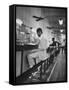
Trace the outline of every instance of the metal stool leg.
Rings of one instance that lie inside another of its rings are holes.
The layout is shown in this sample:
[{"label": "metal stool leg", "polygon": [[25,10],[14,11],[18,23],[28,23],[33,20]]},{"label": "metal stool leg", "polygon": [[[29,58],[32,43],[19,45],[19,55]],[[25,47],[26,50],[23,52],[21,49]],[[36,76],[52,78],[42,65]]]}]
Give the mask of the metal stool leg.
[{"label": "metal stool leg", "polygon": [[42,64],[41,62],[40,73],[40,78],[42,81]]}]

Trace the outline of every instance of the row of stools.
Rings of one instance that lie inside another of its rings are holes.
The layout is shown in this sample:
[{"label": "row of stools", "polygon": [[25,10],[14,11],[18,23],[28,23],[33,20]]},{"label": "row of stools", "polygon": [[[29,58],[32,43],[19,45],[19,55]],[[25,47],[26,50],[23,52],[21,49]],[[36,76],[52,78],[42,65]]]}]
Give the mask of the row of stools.
[{"label": "row of stools", "polygon": [[59,50],[55,51],[52,55],[51,53],[50,57],[43,61],[42,62],[40,68],[40,80],[42,80],[42,75],[45,74],[46,71],[53,62],[55,57],[59,54],[60,51]]},{"label": "row of stools", "polygon": [[39,71],[40,72],[39,79],[41,82],[43,79],[43,75],[46,75],[46,72],[50,66],[53,62],[55,57],[59,54],[60,50],[55,50],[50,56],[50,57],[45,60],[42,60],[40,63],[36,64],[36,59],[34,57],[34,62],[35,64],[33,68],[31,68],[32,70],[31,75],[33,71],[33,73],[39,70],[37,69],[40,68]]}]

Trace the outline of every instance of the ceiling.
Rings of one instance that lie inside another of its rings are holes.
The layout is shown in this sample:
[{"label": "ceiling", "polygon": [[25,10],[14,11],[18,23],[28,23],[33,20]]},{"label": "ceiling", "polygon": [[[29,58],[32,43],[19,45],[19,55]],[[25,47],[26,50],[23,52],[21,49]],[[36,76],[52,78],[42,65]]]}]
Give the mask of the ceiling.
[{"label": "ceiling", "polygon": [[[55,33],[56,32],[59,33],[60,29],[63,29],[65,31],[63,33],[67,32],[66,31],[66,23],[67,19],[66,21],[67,18],[66,13],[67,15],[66,10],[65,8],[42,8],[42,14],[43,12],[45,16],[48,20],[50,22],[48,23],[52,26],[48,28],[51,29],[53,29]],[[63,19],[61,20],[63,20],[63,24],[61,25],[59,24],[59,20]]]}]

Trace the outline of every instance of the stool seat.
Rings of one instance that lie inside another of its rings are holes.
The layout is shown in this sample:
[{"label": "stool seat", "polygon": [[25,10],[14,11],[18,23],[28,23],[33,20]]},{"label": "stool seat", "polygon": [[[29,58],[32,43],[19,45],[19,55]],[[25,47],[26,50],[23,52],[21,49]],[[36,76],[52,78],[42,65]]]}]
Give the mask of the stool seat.
[{"label": "stool seat", "polygon": [[34,57],[36,58],[33,58],[35,65],[37,64],[36,61],[36,60],[40,58],[38,57]]}]

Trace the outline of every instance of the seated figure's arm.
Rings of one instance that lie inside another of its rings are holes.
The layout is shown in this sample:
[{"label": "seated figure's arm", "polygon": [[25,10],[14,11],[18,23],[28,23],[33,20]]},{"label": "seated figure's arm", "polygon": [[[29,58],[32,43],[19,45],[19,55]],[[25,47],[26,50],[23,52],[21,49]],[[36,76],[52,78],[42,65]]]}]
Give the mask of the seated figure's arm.
[{"label": "seated figure's arm", "polygon": [[36,45],[39,45],[40,40],[38,38],[34,37],[32,38],[31,36],[30,41],[30,42]]},{"label": "seated figure's arm", "polygon": [[37,45],[39,45],[40,41],[39,39],[34,39],[34,43]]}]

